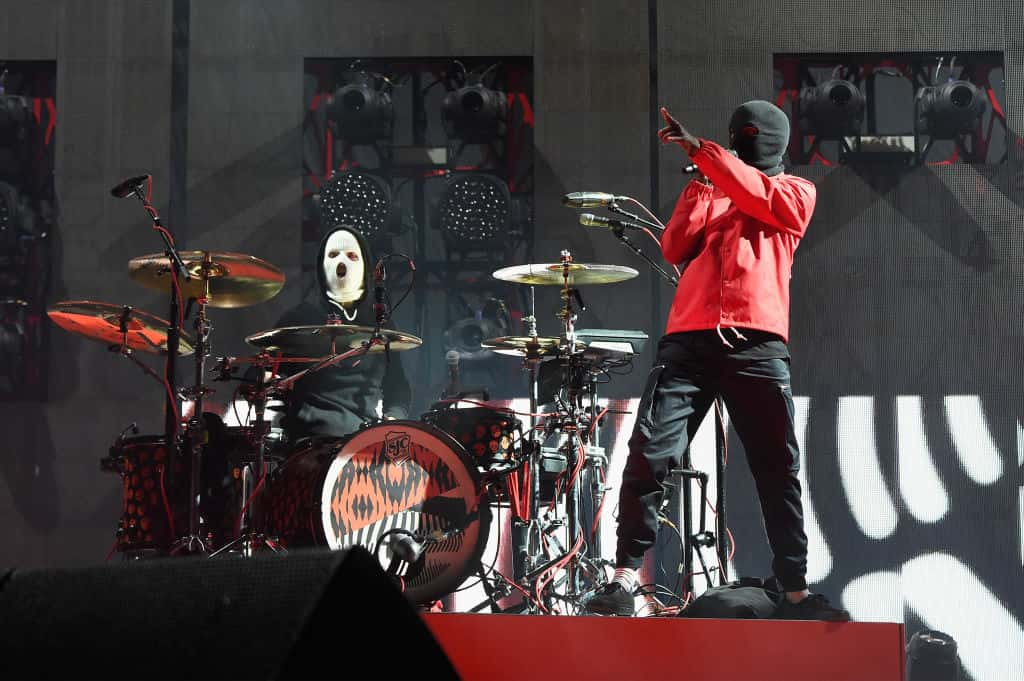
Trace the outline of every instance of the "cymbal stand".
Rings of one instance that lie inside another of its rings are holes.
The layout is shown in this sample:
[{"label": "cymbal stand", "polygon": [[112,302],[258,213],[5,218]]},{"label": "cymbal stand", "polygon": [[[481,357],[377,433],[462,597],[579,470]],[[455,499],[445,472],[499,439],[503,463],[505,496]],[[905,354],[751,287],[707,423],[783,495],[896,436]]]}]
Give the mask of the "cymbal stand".
[{"label": "cymbal stand", "polygon": [[124,305],[119,320],[119,330],[122,336],[122,340],[120,344],[109,346],[109,350],[131,361],[135,364],[147,375],[155,380],[163,386],[165,379],[161,376],[149,366],[137,358],[134,353],[128,342],[128,322],[131,317],[131,313],[134,308],[128,305]]},{"label": "cymbal stand", "polygon": [[[523,361],[523,366],[528,373],[529,405],[529,436],[524,444],[529,480],[527,518],[512,518],[512,537],[513,577],[518,580],[523,578],[534,566],[534,559],[540,554],[539,527],[537,513],[540,503],[540,492],[541,450],[537,435],[539,403],[539,371],[542,359],[537,347],[527,344],[527,349]],[[538,338],[535,295],[535,287],[531,285],[529,289],[529,315],[522,319],[527,326],[527,335],[532,339]]]},{"label": "cymbal stand", "polygon": [[[595,516],[601,508],[604,495],[606,491],[606,471],[608,459],[606,454],[600,447],[600,408],[598,394],[598,378],[601,373],[587,366],[588,384],[588,391],[589,425],[586,441],[598,454],[592,454],[588,451],[588,461],[591,465],[590,482],[592,505],[591,509],[594,517],[588,518],[596,526],[601,520]],[[602,560],[600,533],[595,533],[587,543],[588,555],[593,560]],[[583,478],[583,471],[581,471],[581,482]]]},{"label": "cymbal stand", "polygon": [[[577,466],[586,465],[586,460],[580,461],[585,436],[581,437],[585,412],[582,411],[583,388],[579,379],[582,355],[577,346],[575,323],[578,315],[577,311],[586,309],[578,290],[570,285],[573,261],[570,251],[561,251],[561,261],[563,284],[560,292],[562,305],[557,315],[562,321],[563,327],[559,357],[563,368],[563,386],[566,391],[566,399],[562,401],[562,412],[553,416],[556,423],[548,432],[558,431],[566,436],[562,448],[565,454],[566,466],[561,494],[564,507],[565,523],[556,520],[538,529],[541,533],[563,524],[567,534],[567,545],[560,548],[561,554],[539,566],[522,578],[522,582],[532,582],[559,565],[566,571],[562,580],[551,580],[552,585],[564,584],[564,591],[556,597],[569,603],[577,603],[582,593],[580,589],[579,565],[584,559],[581,546],[577,551],[576,543],[585,538],[580,519],[580,483],[575,474]],[[540,523],[535,509],[532,521]]]},{"label": "cymbal stand", "polygon": [[[257,371],[256,385],[249,392],[247,398],[255,414],[255,420],[252,425],[253,436],[251,442],[255,449],[255,464],[252,475],[257,487],[264,482],[267,471],[265,455],[266,438],[270,430],[270,422],[264,418],[268,399],[276,390],[277,386],[268,384],[266,380],[266,368],[272,365],[274,360],[264,351],[253,364]],[[259,500],[255,490],[250,490],[243,485],[242,506],[239,510],[239,536],[212,553],[210,557],[215,557],[239,548],[243,557],[251,557],[256,550],[265,548],[274,553],[286,554],[287,550],[278,544],[275,538],[267,537],[253,520],[260,515],[257,513]],[[231,358],[223,357],[218,364],[217,370],[230,375],[231,369]]]},{"label": "cymbal stand", "polygon": [[[585,307],[577,289],[569,284],[572,267],[572,257],[570,251],[562,250],[561,255],[563,282],[561,291],[562,307],[557,314],[563,323],[563,384],[568,387],[567,416],[560,428],[566,435],[565,449],[566,457],[566,474],[564,490],[568,547],[572,546],[582,531],[579,520],[580,501],[578,481],[574,475],[580,453],[579,426],[580,421],[577,409],[581,401],[577,383],[574,379],[576,344],[575,322],[578,316],[573,304],[574,300],[582,311]],[[575,556],[566,565],[567,580],[566,597],[571,600],[577,596],[577,561]],[[566,555],[571,555],[571,547]]]},{"label": "cymbal stand", "polygon": [[205,424],[203,420],[204,398],[213,391],[205,386],[205,363],[209,348],[209,337],[212,327],[206,314],[210,293],[210,276],[213,266],[211,252],[204,252],[200,276],[203,282],[203,291],[200,297],[196,300],[197,312],[194,324],[195,338],[194,386],[182,392],[193,402],[192,414],[187,426],[187,431],[190,450],[189,508],[188,517],[188,535],[180,538],[173,544],[169,553],[206,553],[208,549],[200,533],[201,479],[202,450],[205,439]]}]

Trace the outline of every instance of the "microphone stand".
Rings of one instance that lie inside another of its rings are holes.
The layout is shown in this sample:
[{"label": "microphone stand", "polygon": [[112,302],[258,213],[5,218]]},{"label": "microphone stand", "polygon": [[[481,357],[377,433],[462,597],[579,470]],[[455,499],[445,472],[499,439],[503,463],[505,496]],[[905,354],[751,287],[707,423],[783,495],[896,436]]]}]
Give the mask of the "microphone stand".
[{"label": "microphone stand", "polygon": [[[715,396],[716,458],[716,534],[712,535],[704,530],[703,508],[702,504],[701,533],[692,536],[691,481],[695,475],[704,475],[702,499],[706,496],[706,474],[691,470],[689,448],[684,454],[683,469],[672,473],[689,473],[682,479],[683,505],[683,535],[685,535],[683,565],[685,573],[684,588],[692,593],[693,583],[693,550],[690,542],[698,545],[707,545],[707,536],[714,537],[711,544],[715,544],[720,566],[719,582],[722,586],[728,582],[726,538],[727,534],[725,476],[726,476],[724,402],[721,396]],[[674,286],[678,286],[678,279],[666,271],[628,238],[623,226],[614,226],[611,231],[625,246],[648,263],[662,278]],[[664,231],[664,227],[621,208],[617,201],[606,206],[609,211],[617,213],[646,226]],[[704,571],[709,587],[711,582],[706,566]],[[698,549],[698,555],[703,566],[703,558]]]},{"label": "microphone stand", "polygon": [[[172,282],[169,309],[169,323],[167,339],[167,352],[165,368],[165,377],[171,389],[166,401],[165,433],[169,447],[175,449],[171,454],[176,453],[179,424],[175,423],[174,416],[177,405],[171,401],[176,389],[176,364],[179,347],[180,331],[178,298]],[[183,275],[186,280],[190,280],[191,276],[163,226],[159,215],[147,198],[144,189],[144,184],[140,182],[131,194],[139,200],[150,217],[157,233],[159,234],[164,244],[164,253],[168,257],[174,281]]]},{"label": "microphone stand", "polygon": [[374,268],[374,278],[375,282],[374,293],[374,330],[370,345],[367,349],[374,344],[380,344],[384,346],[385,365],[390,365],[390,341],[381,333],[385,323],[389,320],[391,312],[388,308],[390,301],[385,287],[386,277],[386,261],[389,256],[384,256],[378,260]]},{"label": "microphone stand", "polygon": [[[170,389],[165,400],[165,437],[168,450],[170,465],[166,467],[169,479],[172,484],[174,479],[174,462],[181,456],[179,436],[180,425],[174,417],[178,410],[176,378],[176,368],[181,330],[179,316],[180,310],[176,288],[181,289],[177,283],[182,275],[186,281],[192,278],[161,221],[159,214],[146,196],[145,183],[140,181],[133,189],[131,195],[136,197],[152,220],[155,231],[159,234],[164,245],[164,252],[168,259],[172,278],[169,299],[169,324],[167,332],[167,352],[165,364],[165,378]],[[196,491],[190,483],[190,502],[194,504]],[[190,521],[195,514],[190,505]],[[189,477],[194,480],[195,472]]]},{"label": "microphone stand", "polygon": [[[626,236],[622,226],[612,226],[612,232],[626,247],[643,260],[666,281],[673,286],[678,285],[678,279],[664,269]],[[610,211],[626,217],[647,227],[660,231],[664,231],[664,226],[654,221],[647,219],[623,209],[617,201],[613,201],[605,207]]]},{"label": "microphone stand", "polygon": [[678,279],[663,268],[639,247],[625,234],[625,230],[623,226],[612,226],[612,232],[621,243],[638,256],[648,263],[650,267],[662,277],[666,281],[673,286],[678,285]]},{"label": "microphone stand", "polygon": [[664,231],[665,227],[660,223],[647,219],[623,209],[619,203],[613,201],[606,206],[607,210],[624,216],[632,220],[640,223],[650,228],[660,231]]}]

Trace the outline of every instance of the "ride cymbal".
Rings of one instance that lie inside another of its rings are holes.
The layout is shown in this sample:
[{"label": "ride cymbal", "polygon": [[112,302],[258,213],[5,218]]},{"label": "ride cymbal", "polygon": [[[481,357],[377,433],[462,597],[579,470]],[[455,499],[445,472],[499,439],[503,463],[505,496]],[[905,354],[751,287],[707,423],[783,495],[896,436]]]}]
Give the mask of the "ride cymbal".
[{"label": "ride cymbal", "polygon": [[[283,327],[255,333],[246,338],[247,343],[271,352],[279,351],[304,357],[327,356],[357,348],[373,337],[375,330],[371,327],[342,324],[318,325]],[[422,340],[415,336],[398,331],[383,328],[380,332],[388,344],[389,349],[393,351],[402,351],[416,348],[422,344]],[[372,352],[384,351],[385,345],[376,345],[371,348]]]},{"label": "ride cymbal", "polygon": [[[207,281],[209,285],[208,306],[216,308],[240,308],[263,302],[274,297],[284,285],[285,277],[282,271],[272,264],[253,256],[239,253],[211,251],[183,251],[180,255],[187,271],[193,277],[189,280],[179,276],[183,299],[204,297]],[[166,292],[170,284],[171,269],[169,259],[165,254],[150,254],[130,259],[129,264],[129,277],[151,290]]]},{"label": "ride cymbal", "polygon": [[[494,271],[492,275],[495,279],[521,284],[562,286],[565,282],[563,273],[566,266],[560,262],[511,266]],[[638,276],[638,270],[625,266],[573,262],[568,264],[568,285],[572,286],[615,283],[631,279]]]},{"label": "ride cymbal", "polygon": [[[49,308],[47,314],[55,324],[66,330],[81,336],[113,346],[122,346],[138,352],[160,355],[167,355],[167,329],[170,323],[158,317],[128,306],[83,300],[59,302]],[[191,355],[194,350],[187,335],[182,332],[179,341],[179,356]]]}]

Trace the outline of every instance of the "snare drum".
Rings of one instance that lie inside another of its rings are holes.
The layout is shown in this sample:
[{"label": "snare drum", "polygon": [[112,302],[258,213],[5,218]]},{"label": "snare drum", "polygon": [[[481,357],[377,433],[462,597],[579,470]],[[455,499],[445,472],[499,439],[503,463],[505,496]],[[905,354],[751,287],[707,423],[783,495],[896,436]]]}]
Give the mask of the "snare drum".
[{"label": "snare drum", "polygon": [[423,556],[408,567],[402,578],[406,595],[416,603],[427,603],[446,595],[459,586],[477,566],[485,546],[491,517],[489,507],[481,502],[480,475],[461,447],[445,433],[421,422],[389,421],[362,429],[347,439],[321,438],[302,441],[285,463],[272,474],[261,502],[266,530],[287,547],[322,545],[335,550],[360,545],[374,552],[385,567],[389,564],[381,539],[397,530],[414,535],[424,548]]}]

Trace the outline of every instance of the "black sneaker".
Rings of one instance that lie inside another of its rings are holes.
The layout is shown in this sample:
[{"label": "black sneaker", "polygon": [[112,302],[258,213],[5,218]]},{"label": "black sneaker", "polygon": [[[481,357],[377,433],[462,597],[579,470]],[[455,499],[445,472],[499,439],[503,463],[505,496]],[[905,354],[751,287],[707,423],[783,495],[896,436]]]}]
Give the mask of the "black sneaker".
[{"label": "black sneaker", "polygon": [[634,597],[617,582],[610,582],[602,587],[584,603],[584,610],[589,613],[599,615],[632,616],[634,612]]},{"label": "black sneaker", "polygon": [[815,620],[839,622],[848,622],[851,618],[849,612],[843,609],[833,606],[823,594],[811,594],[798,603],[794,604],[784,597],[775,614],[775,619],[792,620]]}]

